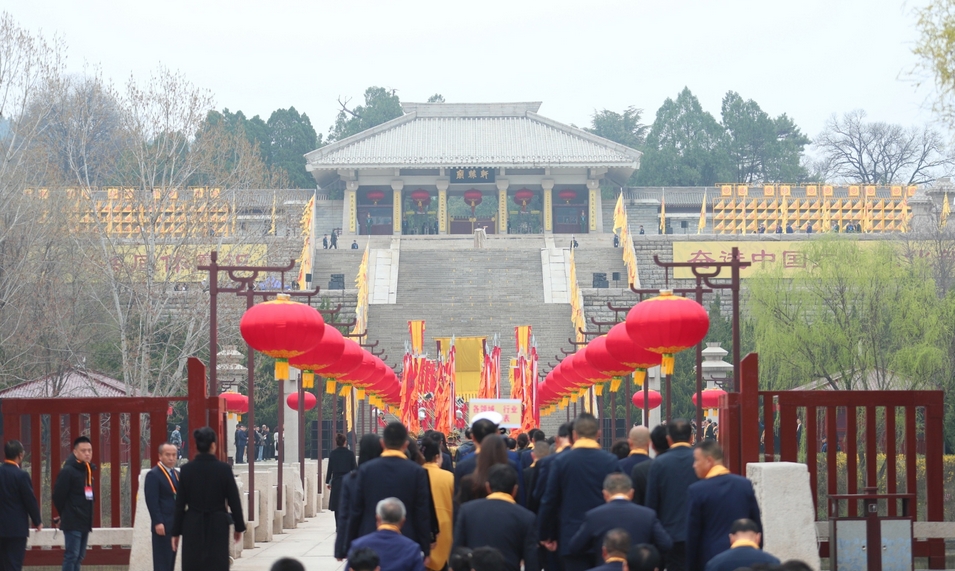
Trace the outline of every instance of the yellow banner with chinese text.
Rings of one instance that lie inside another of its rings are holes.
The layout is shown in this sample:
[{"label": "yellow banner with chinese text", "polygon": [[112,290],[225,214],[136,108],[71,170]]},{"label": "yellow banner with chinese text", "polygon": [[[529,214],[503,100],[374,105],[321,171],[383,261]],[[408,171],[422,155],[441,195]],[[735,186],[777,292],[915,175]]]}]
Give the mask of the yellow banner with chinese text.
[{"label": "yellow banner with chinese text", "polygon": [[[792,241],[752,242],[718,241],[702,241],[698,242],[673,242],[673,262],[730,262],[733,246],[738,247],[742,261],[751,263],[751,266],[741,269],[741,278],[751,277],[758,272],[779,268],[789,275],[806,268],[806,259],[804,251],[808,243]],[[694,277],[690,268],[674,268],[674,277],[680,279],[690,279]],[[718,277],[730,278],[729,268],[723,268]]]}]

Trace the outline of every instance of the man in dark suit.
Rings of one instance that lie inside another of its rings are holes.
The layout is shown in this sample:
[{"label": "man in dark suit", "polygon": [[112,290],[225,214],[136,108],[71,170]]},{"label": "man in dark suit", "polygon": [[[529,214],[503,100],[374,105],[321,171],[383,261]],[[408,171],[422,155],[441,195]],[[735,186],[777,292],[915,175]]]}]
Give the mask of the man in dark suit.
[{"label": "man in dark suit", "polygon": [[535,485],[532,491],[533,502],[537,507],[539,512],[539,506],[544,494],[547,485],[549,470],[557,455],[569,450],[573,442],[573,421],[560,425],[555,441],[553,453],[541,459],[536,465]]},{"label": "man in dark suit", "polygon": [[380,571],[425,571],[424,560],[418,543],[402,535],[401,530],[405,523],[406,509],[400,500],[392,497],[383,499],[376,504],[376,530],[353,541],[350,549],[348,568],[353,568],[352,559],[363,549],[371,549],[377,554],[381,562]]},{"label": "man in dark suit", "polygon": [[[638,505],[645,505],[646,501],[646,494],[649,471],[654,460],[652,459],[634,465],[630,473],[634,491],[633,502]],[[650,440],[657,457],[666,452],[669,448],[666,425],[657,425],[650,433]]]},{"label": "man in dark suit", "polygon": [[730,549],[715,556],[706,564],[705,571],[733,571],[739,568],[746,568],[758,563],[769,565],[780,565],[779,559],[765,552],[760,549],[761,538],[760,527],[753,521],[749,519],[739,519],[733,523],[729,534]]},{"label": "man in dark suit", "polygon": [[700,480],[689,487],[687,491],[686,550],[687,568],[692,571],[703,571],[709,560],[730,548],[729,536],[734,523],[740,519],[751,519],[757,526],[757,530],[761,527],[760,512],[752,485],[748,479],[731,473],[722,465],[723,453],[717,442],[708,440],[699,443],[693,451],[695,473]]},{"label": "man in dark suit", "polygon": [[606,477],[603,484],[603,496],[606,503],[587,512],[583,523],[570,541],[569,549],[571,553],[583,555],[588,554],[593,557],[593,566],[600,565],[600,550],[606,535],[613,529],[624,529],[632,543],[649,543],[655,545],[660,552],[667,552],[672,546],[672,541],[653,511],[643,506],[639,506],[632,503],[633,490],[629,476],[619,473],[613,473]]},{"label": "man in dark suit", "polygon": [[476,548],[486,546],[497,548],[504,555],[506,571],[520,571],[523,560],[525,571],[535,571],[539,570],[536,519],[532,512],[516,504],[515,499],[517,491],[517,473],[510,465],[497,464],[489,470],[487,488],[489,494],[486,499],[473,500],[462,505],[454,529],[454,547]]},{"label": "man in dark suit", "polygon": [[18,571],[22,569],[29,530],[29,520],[38,531],[42,529],[42,523],[38,505],[31,483],[30,476],[20,468],[24,455],[24,449],[20,441],[12,440],[4,445],[4,462],[0,467],[0,568],[4,571]]},{"label": "man in dark suit", "polygon": [[244,426],[238,425],[236,429],[235,438],[235,447],[236,447],[234,460],[236,464],[243,463],[244,459],[244,454],[247,448],[248,442],[248,434]]},{"label": "man in dark suit", "polygon": [[92,530],[94,518],[94,483],[93,474],[96,468],[91,462],[93,451],[90,439],[85,436],[77,436],[73,442],[73,454],[66,460],[57,476],[52,493],[52,502],[60,516],[59,529],[63,532],[64,540],[63,560],[62,571],[79,571],[86,552],[89,534]]},{"label": "man in dark suit", "polygon": [[175,552],[172,548],[170,533],[174,523],[176,504],[176,496],[179,486],[179,477],[175,467],[178,454],[178,448],[170,443],[163,443],[158,448],[160,463],[146,474],[144,484],[145,499],[151,522],[153,567],[155,571],[173,571],[175,564]]},{"label": "man in dark suit", "polygon": [[698,479],[693,467],[693,450],[690,444],[692,436],[692,427],[686,419],[674,419],[667,424],[669,451],[655,459],[649,469],[647,485],[646,506],[655,511],[673,541],[673,546],[666,558],[666,571],[683,571],[685,567],[686,533],[686,490]]},{"label": "man in dark suit", "polygon": [[628,476],[631,474],[634,467],[639,464],[650,460],[649,452],[650,442],[650,430],[642,425],[633,427],[630,431],[628,438],[630,449],[629,455],[625,458],[619,461],[620,471]]},{"label": "man in dark suit", "polygon": [[[529,442],[527,448],[521,452],[521,467],[525,470],[534,463],[533,453],[536,443],[540,441],[545,441],[546,437],[544,432],[536,428],[530,430],[528,434]],[[530,491],[528,490],[528,495]]]},{"label": "man in dark suit", "polygon": [[427,562],[431,547],[431,525],[430,521],[431,499],[428,477],[424,468],[407,458],[405,451],[408,446],[408,432],[405,426],[399,422],[392,422],[385,427],[381,441],[384,450],[379,458],[367,462],[359,467],[356,478],[355,488],[357,492],[353,499],[348,518],[348,542],[376,531],[376,509],[379,501],[388,498],[398,498],[407,510],[406,519],[400,530],[403,535],[418,543]]},{"label": "man in dark suit", "polygon": [[607,532],[602,541],[601,558],[602,564],[598,564],[589,571],[622,571],[630,548],[631,540],[629,535],[625,529],[619,528],[614,528]]},{"label": "man in dark suit", "polygon": [[558,549],[566,571],[583,571],[590,568],[591,556],[573,554],[570,549],[571,539],[583,523],[586,512],[603,504],[602,485],[606,475],[618,471],[618,457],[601,449],[598,439],[600,434],[598,421],[591,413],[581,413],[574,422],[574,443],[571,450],[557,455],[550,468],[539,514],[540,538],[551,549]]}]

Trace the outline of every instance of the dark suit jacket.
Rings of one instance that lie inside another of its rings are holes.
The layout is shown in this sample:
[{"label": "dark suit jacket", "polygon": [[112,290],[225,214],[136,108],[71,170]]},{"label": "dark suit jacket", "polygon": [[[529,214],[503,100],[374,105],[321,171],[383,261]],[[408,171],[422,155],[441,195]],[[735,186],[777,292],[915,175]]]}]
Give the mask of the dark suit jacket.
[{"label": "dark suit jacket", "polygon": [[175,469],[169,470],[169,478],[168,480],[162,469],[157,465],[147,472],[144,483],[145,500],[151,521],[151,530],[155,533],[155,526],[163,524],[167,531],[167,535],[171,531],[174,522],[176,505],[176,493],[170,486],[170,479],[178,491],[179,477]]},{"label": "dark suit jacket", "polygon": [[533,459],[532,455],[533,449],[533,443],[530,447],[520,452],[521,464],[522,468],[526,470],[529,467],[533,464]]},{"label": "dark suit jacket", "polygon": [[607,475],[618,470],[618,458],[612,454],[603,450],[588,448],[575,448],[558,455],[549,470],[546,488],[541,503],[539,514],[539,534],[542,540],[558,539],[559,555],[567,555],[571,553],[569,549],[570,541],[583,522],[586,512],[605,503],[602,493],[603,481]]},{"label": "dark suit jacket", "polygon": [[[478,454],[474,453],[468,455],[463,459],[459,461],[454,471],[454,481],[455,485],[454,496],[456,504],[460,501],[467,501],[470,497],[470,492],[465,490],[462,494],[462,480],[475,471],[478,457]],[[518,502],[523,494],[523,485],[522,472],[516,462],[509,457],[509,463],[518,475],[518,483],[519,489]]]},{"label": "dark suit jacket", "polygon": [[590,571],[622,571],[623,563],[614,561],[616,562],[605,563],[589,570]]},{"label": "dark suit jacket", "polygon": [[632,454],[623,459],[619,460],[619,464],[620,472],[629,475],[631,474],[634,467],[641,463],[651,460],[649,455],[640,453],[638,454]]},{"label": "dark suit jacket", "polygon": [[537,571],[540,567],[537,559],[538,545],[536,527],[536,519],[533,513],[521,506],[497,499],[483,499],[469,502],[461,506],[454,528],[454,547],[466,546],[472,549],[485,546],[493,547],[499,550],[504,557],[507,571],[519,571],[523,559],[525,571]]},{"label": "dark suit jacket", "polygon": [[29,518],[35,526],[42,523],[37,501],[31,483],[30,476],[16,465],[4,463],[0,465],[0,537],[7,538],[29,537]]},{"label": "dark suit jacket", "polygon": [[760,512],[751,483],[745,478],[731,473],[698,481],[689,487],[687,495],[686,560],[688,571],[703,571],[708,561],[720,553],[730,549],[729,532],[734,521],[743,518],[751,519],[761,527]]},{"label": "dark suit jacket", "polygon": [[780,565],[779,559],[765,552],[746,546],[741,546],[734,549],[730,549],[712,558],[705,567],[705,571],[734,571],[739,568],[745,568],[757,563],[765,563],[771,565]]},{"label": "dark suit jacket", "polygon": [[407,517],[402,530],[403,535],[418,543],[426,558],[430,553],[431,534],[430,513],[431,500],[427,474],[424,468],[409,460],[402,453],[401,457],[393,456],[384,456],[367,462],[358,468],[355,495],[351,497],[348,521],[348,535],[349,543],[360,537],[376,531],[376,506],[380,500],[391,497],[395,497],[402,501],[407,511]]},{"label": "dark suit jacket", "polygon": [[662,524],[674,542],[683,542],[686,538],[686,495],[688,487],[698,480],[693,467],[693,448],[686,446],[670,447],[667,452],[654,460],[649,470],[645,505],[656,512]]},{"label": "dark suit jacket", "polygon": [[632,545],[643,543],[653,544],[662,553],[669,551],[672,546],[672,541],[653,511],[648,508],[636,505],[624,499],[617,499],[586,512],[583,524],[572,538],[568,547],[569,552],[573,554],[589,554],[593,556],[595,565],[602,563],[601,552],[604,537],[608,531],[617,528],[624,528],[630,535]]},{"label": "dark suit jacket", "polygon": [[633,484],[634,494],[633,502],[638,505],[646,505],[646,496],[648,476],[650,468],[653,462],[653,458],[636,464],[630,472],[631,479]]},{"label": "dark suit jacket", "polygon": [[547,485],[549,471],[552,464],[559,455],[570,450],[569,447],[559,453],[554,453],[547,456],[538,461],[535,467],[536,472],[534,489],[531,492],[534,502],[539,506]]},{"label": "dark suit jacket", "polygon": [[[359,548],[371,548],[379,557],[381,571],[424,571],[423,557],[418,544],[404,536],[388,530],[381,530],[368,534],[353,541],[350,553]],[[351,568],[350,561],[346,568]]]}]

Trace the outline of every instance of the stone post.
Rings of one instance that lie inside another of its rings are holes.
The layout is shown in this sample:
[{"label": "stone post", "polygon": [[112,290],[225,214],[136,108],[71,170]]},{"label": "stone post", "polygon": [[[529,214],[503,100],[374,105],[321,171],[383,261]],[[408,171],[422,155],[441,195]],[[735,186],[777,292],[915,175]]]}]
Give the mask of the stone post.
[{"label": "stone post", "polygon": [[358,234],[357,227],[357,191],[359,187],[358,180],[353,181],[346,181],[346,188],[344,194],[344,202],[342,228],[342,234],[353,236]]},{"label": "stone post", "polygon": [[555,182],[553,179],[543,179],[541,183],[543,194],[542,206],[543,210],[543,220],[544,232],[553,232],[553,218],[552,193]]},{"label": "stone post", "polygon": [[507,197],[507,190],[510,182],[506,179],[498,178],[496,181],[497,188],[499,193],[498,204],[498,223],[497,234],[507,234],[508,230],[507,226],[508,220]]},{"label": "stone post", "polygon": [[403,180],[399,179],[393,179],[391,183],[393,191],[393,234],[400,235],[402,231],[402,212],[403,208],[402,191],[404,184]]},{"label": "stone post", "polygon": [[448,223],[447,192],[449,185],[449,178],[445,177],[436,179],[435,183],[438,191],[438,212],[439,234],[442,235],[448,234],[449,230]]},{"label": "stone post", "polygon": [[[298,411],[289,407],[286,400],[279,405],[285,407],[284,418],[284,460],[286,464],[300,462],[299,453],[299,415]],[[285,383],[284,391],[285,399],[290,395],[297,394],[298,388],[298,381],[294,378],[299,376],[297,370],[293,368],[294,373],[290,375],[293,379],[286,381],[280,381]]]}]

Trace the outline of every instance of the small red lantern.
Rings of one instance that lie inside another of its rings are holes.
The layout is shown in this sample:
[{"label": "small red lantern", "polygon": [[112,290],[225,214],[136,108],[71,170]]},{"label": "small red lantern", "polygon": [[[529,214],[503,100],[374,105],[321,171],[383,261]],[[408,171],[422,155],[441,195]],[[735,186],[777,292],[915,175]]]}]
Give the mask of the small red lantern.
[{"label": "small red lantern", "polygon": [[[302,408],[306,411],[311,410],[317,406],[317,398],[312,392],[305,392],[303,401],[304,407]],[[299,396],[297,392],[289,395],[286,400],[288,407],[294,410],[299,410]]]},{"label": "small red lantern", "polygon": [[643,385],[648,369],[662,364],[662,356],[658,353],[650,352],[637,345],[628,333],[625,322],[612,327],[606,338],[607,349],[612,357],[631,367],[634,372],[634,383],[639,386]]},{"label": "small red lantern", "polygon": [[[658,408],[662,403],[662,396],[658,391],[650,389],[652,390],[648,390],[648,397],[647,399],[648,405],[647,409],[652,410]],[[637,407],[642,409],[644,406],[644,391],[638,391],[633,394],[632,403]]]},{"label": "small red lantern", "polygon": [[[710,388],[702,391],[702,408],[707,409],[714,409],[719,407],[719,400],[721,396],[727,394],[723,389],[717,388]],[[695,391],[692,396],[692,401],[695,407],[697,405],[697,394]]]},{"label": "small red lantern", "polygon": [[240,332],[247,343],[254,349],[276,359],[275,368],[275,380],[289,380],[289,359],[306,353],[320,343],[325,331],[324,322],[319,312],[311,306],[291,301],[288,294],[278,294],[277,299],[255,305],[244,313],[240,322]]},{"label": "small red lantern", "polygon": [[228,391],[220,394],[220,398],[225,399],[225,411],[232,417],[238,417],[239,415],[247,413],[249,409],[249,401],[247,396],[232,391]]},{"label": "small red lantern", "polygon": [[369,191],[365,196],[370,200],[372,200],[374,205],[377,205],[378,202],[384,199],[385,195],[384,191],[375,190],[373,191]]},{"label": "small red lantern", "polygon": [[423,212],[426,206],[430,203],[431,197],[429,192],[422,189],[418,189],[410,194],[411,199],[416,202],[419,212]]},{"label": "small red lantern", "polygon": [[558,197],[563,200],[568,204],[577,197],[577,192],[573,190],[567,189],[559,192]]},{"label": "small red lantern", "polygon": [[674,295],[670,290],[662,290],[660,295],[638,303],[629,312],[626,319],[627,332],[636,344],[649,351],[663,355],[663,373],[668,375],[673,373],[674,354],[696,345],[705,337],[709,327],[709,318],[705,309],[696,301]]},{"label": "small red lantern", "polygon": [[526,188],[523,188],[514,193],[514,197],[517,202],[521,203],[521,211],[526,213],[527,203],[534,197],[534,192]]}]

